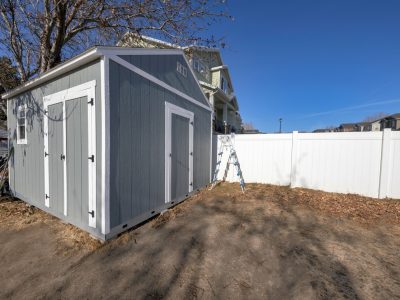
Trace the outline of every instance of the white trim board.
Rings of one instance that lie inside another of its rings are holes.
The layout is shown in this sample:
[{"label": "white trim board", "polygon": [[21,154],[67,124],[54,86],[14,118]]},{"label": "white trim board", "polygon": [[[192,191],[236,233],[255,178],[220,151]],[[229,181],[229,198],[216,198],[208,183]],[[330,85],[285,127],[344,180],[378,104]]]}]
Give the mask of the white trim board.
[{"label": "white trim board", "polygon": [[[160,86],[187,100],[192,103],[205,109],[209,111],[212,111],[211,107],[207,105],[205,105],[199,102],[193,98],[180,91],[160,80],[152,75],[133,65],[119,57],[115,55],[111,55],[109,58],[115,62],[132,71],[139,75]],[[207,103],[209,103],[208,100]]]},{"label": "white trim board", "polygon": [[118,49],[113,48],[109,48],[99,47],[100,51],[103,55],[107,56],[118,55],[183,55],[183,51],[178,49],[161,49],[153,48],[155,49],[149,48],[138,48],[120,47],[116,48]]},{"label": "white trim board", "polygon": [[109,189],[110,181],[110,105],[109,82],[109,60],[107,56],[102,57],[100,66],[101,68],[101,114],[102,122],[101,120],[102,132],[102,159],[101,197],[101,211],[102,215],[101,226],[101,230],[102,234],[108,234],[110,231],[110,193]]},{"label": "white trim board", "polygon": [[[88,199],[88,204],[89,212],[94,211],[94,217],[88,213],[88,225],[91,227],[96,228],[96,163],[96,134],[95,130],[96,126],[95,109],[95,105],[96,101],[95,96],[95,91],[96,81],[94,80],[59,92],[43,97],[43,102],[44,110],[47,111],[49,106],[59,103],[63,104],[63,153],[66,157],[63,162],[64,184],[64,189],[63,193],[64,197],[64,215],[67,216],[68,197],[67,192],[67,169],[66,164],[68,157],[66,150],[66,131],[65,102],[71,100],[83,97],[87,97],[87,101],[93,100],[93,105],[88,104],[88,154],[87,152],[88,158],[92,155],[95,155],[93,161],[88,159],[88,187],[89,192]],[[44,162],[45,204],[46,207],[50,207],[49,190],[49,160],[48,156],[49,150],[48,137],[48,124],[49,120],[46,112],[44,115]]]},{"label": "white trim board", "polygon": [[189,119],[189,179],[188,193],[193,192],[193,153],[194,113],[172,104],[168,102],[165,102],[165,203],[169,203],[175,199],[171,199],[171,155],[172,147],[171,143],[172,135],[172,113]]},{"label": "white trim board", "polygon": [[[26,145],[27,143],[27,104],[22,104],[17,107],[16,124],[17,132],[17,145]],[[20,110],[23,109],[24,111],[24,139],[21,139],[20,136],[19,125],[19,118]]]}]

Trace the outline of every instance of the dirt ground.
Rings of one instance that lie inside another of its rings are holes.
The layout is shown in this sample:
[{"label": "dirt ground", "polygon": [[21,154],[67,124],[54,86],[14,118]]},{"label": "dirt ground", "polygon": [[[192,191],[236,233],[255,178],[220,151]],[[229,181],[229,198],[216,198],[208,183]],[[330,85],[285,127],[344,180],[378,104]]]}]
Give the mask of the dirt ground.
[{"label": "dirt ground", "polygon": [[0,202],[0,298],[15,299],[39,298],[140,299],[242,298],[259,299],[318,299],[339,298],[362,299],[389,299],[400,298],[400,200],[376,200],[353,195],[343,195],[264,185],[248,185],[246,194],[242,194],[237,184],[221,184],[212,191],[203,191],[159,217],[104,244],[92,239],[85,233],[37,209],[28,207],[21,202],[4,199]]}]

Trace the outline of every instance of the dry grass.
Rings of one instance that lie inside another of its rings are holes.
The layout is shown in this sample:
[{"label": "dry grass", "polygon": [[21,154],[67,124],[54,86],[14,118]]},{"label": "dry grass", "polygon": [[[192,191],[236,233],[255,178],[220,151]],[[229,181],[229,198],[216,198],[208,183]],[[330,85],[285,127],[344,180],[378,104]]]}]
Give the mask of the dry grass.
[{"label": "dry grass", "polygon": [[[187,201],[177,205],[150,221],[153,228],[160,228],[170,221],[183,215],[193,203],[213,198],[219,194],[233,203],[240,201],[272,201],[283,208],[297,205],[315,210],[325,214],[349,218],[364,224],[373,224],[377,223],[388,224],[400,224],[400,201],[391,199],[380,200],[351,194],[338,194],[299,188],[292,189],[288,187],[258,184],[247,184],[245,194],[241,192],[239,185],[225,183],[221,183],[219,187],[211,191],[205,189],[194,195]],[[58,219],[36,208],[16,199],[6,197],[0,199],[0,225],[20,230],[37,223],[44,223],[50,225],[57,233],[59,244],[58,252],[64,255],[71,255],[76,251],[82,251],[92,252],[104,246],[102,242],[98,241],[89,234],[70,224],[63,223]],[[133,229],[108,243],[107,248],[125,244],[136,239],[136,234]]]},{"label": "dry grass", "polygon": [[314,210],[320,213],[333,216],[350,218],[360,223],[367,224],[400,224],[400,200],[396,199],[378,199],[352,194],[348,194],[332,193],[321,191],[302,188],[292,188],[285,186],[279,186],[260,184],[247,184],[245,194],[241,193],[238,184],[222,183],[218,192],[223,190],[233,202],[240,201],[252,201],[256,200],[263,201],[271,201],[285,208],[296,205]]},{"label": "dry grass", "polygon": [[15,198],[8,197],[0,198],[0,226],[17,230],[21,230],[31,225],[41,223],[49,225],[57,234],[57,238],[59,246],[57,253],[65,255],[69,255],[76,251],[82,250],[85,251],[93,251],[101,247],[102,243],[84,231],[70,224],[63,223],[57,218],[41,210]]},{"label": "dry grass", "polygon": [[224,299],[240,298],[255,299],[286,299],[291,298],[326,299],[346,298],[355,299],[394,299],[400,295],[399,240],[399,221],[400,200],[378,200],[365,197],[259,184],[248,184],[244,195],[237,184],[223,183],[211,191],[204,190],[162,214],[106,243],[102,244],[84,232],[20,201],[0,200],[0,242],[4,245],[1,251],[4,271],[0,273],[0,298],[111,298],[126,299],[134,296],[139,299],[154,298],[179,299],[183,298]]}]

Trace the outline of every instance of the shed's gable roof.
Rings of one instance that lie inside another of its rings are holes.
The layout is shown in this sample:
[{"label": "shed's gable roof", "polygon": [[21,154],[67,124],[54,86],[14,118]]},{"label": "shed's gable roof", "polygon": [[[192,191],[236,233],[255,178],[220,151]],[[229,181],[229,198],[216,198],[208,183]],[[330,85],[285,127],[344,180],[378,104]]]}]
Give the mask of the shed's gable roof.
[{"label": "shed's gable roof", "polygon": [[[98,46],[89,49],[75,57],[70,59],[54,68],[23,84],[13,90],[7,92],[2,95],[2,99],[9,99],[17,95],[34,88],[48,81],[56,78],[66,73],[74,70],[83,65],[105,56],[110,58],[122,56],[150,56],[148,55],[163,57],[161,56],[172,55],[180,58],[181,64],[184,64],[188,70],[187,75],[194,79],[190,83],[196,87],[192,89],[198,91],[194,94],[190,95],[186,95],[185,91],[181,91],[184,97],[190,101],[197,101],[199,105],[210,110],[211,110],[210,105],[199,84],[192,70],[189,66],[183,51],[179,49],[148,49],[138,48],[116,47],[108,47]],[[168,81],[164,83],[168,85]]]}]

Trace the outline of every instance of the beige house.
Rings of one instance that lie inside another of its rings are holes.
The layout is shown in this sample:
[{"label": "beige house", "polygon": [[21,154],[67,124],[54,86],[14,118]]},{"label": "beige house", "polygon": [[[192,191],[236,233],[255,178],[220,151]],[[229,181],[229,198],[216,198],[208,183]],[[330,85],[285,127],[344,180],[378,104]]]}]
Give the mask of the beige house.
[{"label": "beige house", "polygon": [[200,84],[211,105],[214,110],[214,131],[219,133],[242,132],[242,120],[239,111],[239,105],[233,87],[228,67],[223,62],[219,49],[195,46],[191,46],[183,47],[171,44],[154,38],[143,36],[140,37],[133,33],[126,33],[117,46],[148,48],[175,48],[182,49]]},{"label": "beige house", "polygon": [[397,113],[381,118],[369,123],[368,127],[368,131],[381,131],[385,129],[386,128],[390,128],[393,130],[400,130],[400,113]]},{"label": "beige house", "polygon": [[382,119],[381,120],[381,127],[382,131],[384,128],[390,128],[393,130],[400,130],[400,113],[398,113],[386,117]]}]

